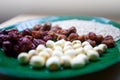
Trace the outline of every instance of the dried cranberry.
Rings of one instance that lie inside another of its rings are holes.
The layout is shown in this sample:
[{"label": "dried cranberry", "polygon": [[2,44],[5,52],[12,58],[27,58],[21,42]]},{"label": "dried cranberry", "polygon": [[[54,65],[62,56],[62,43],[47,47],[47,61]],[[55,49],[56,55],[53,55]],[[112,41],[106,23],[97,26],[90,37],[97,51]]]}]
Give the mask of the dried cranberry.
[{"label": "dried cranberry", "polygon": [[27,29],[23,30],[22,34],[23,36],[27,35],[31,35],[32,32],[31,31],[29,28],[25,28]]},{"label": "dried cranberry", "polygon": [[40,44],[46,44],[44,43],[46,42],[41,39],[35,39],[34,37],[33,42],[33,43],[36,47],[37,46]]},{"label": "dried cranberry", "polygon": [[52,40],[52,36],[48,35],[46,36],[44,36],[43,39],[45,41]]},{"label": "dried cranberry", "polygon": [[68,37],[67,41],[68,40],[71,41],[79,39],[78,38],[78,34],[76,33],[71,33]]},{"label": "dried cranberry", "polygon": [[42,28],[41,26],[41,30],[45,31],[49,31],[51,28],[51,23],[47,22],[45,23],[44,24]]},{"label": "dried cranberry", "polygon": [[94,40],[96,40],[96,36],[97,37],[95,33],[91,32],[89,32],[88,35],[89,39]]},{"label": "dried cranberry", "polygon": [[40,31],[32,31],[32,34],[33,38],[40,38],[38,39],[42,38],[42,35]]},{"label": "dried cranberry", "polygon": [[25,37],[21,37],[23,38],[20,38],[18,42],[22,52],[27,51],[31,48],[32,44],[32,41],[29,39]]},{"label": "dried cranberry", "polygon": [[73,25],[69,30],[69,34],[74,33],[76,33],[77,30],[76,29]]},{"label": "dried cranberry", "polygon": [[44,27],[42,25],[38,24],[34,26],[33,29],[33,30],[38,31],[42,28],[40,27]]}]

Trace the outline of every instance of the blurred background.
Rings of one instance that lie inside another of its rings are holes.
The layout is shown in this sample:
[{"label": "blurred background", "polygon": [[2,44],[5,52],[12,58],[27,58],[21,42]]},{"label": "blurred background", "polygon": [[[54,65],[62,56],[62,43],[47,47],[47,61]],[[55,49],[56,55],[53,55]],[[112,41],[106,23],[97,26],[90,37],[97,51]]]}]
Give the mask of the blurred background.
[{"label": "blurred background", "polygon": [[4,22],[5,21],[18,15],[26,14],[30,14],[45,15],[72,15],[89,16],[94,16],[109,17],[120,18],[120,0],[0,0],[0,23]]}]

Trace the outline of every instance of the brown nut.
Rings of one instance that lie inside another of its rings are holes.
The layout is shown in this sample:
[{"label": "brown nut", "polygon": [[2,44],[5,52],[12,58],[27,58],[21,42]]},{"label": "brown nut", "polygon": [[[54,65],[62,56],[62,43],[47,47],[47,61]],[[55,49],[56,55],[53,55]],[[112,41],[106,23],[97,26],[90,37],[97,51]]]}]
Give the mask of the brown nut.
[{"label": "brown nut", "polygon": [[78,34],[76,33],[72,33],[68,36],[67,40],[71,41],[79,39],[78,38]]},{"label": "brown nut", "polygon": [[100,44],[103,40],[104,39],[102,35],[97,35],[96,38],[96,40],[95,40],[97,44]]},{"label": "brown nut", "polygon": [[77,31],[75,27],[73,25],[70,29],[69,27],[69,34],[74,33],[78,32]]},{"label": "brown nut", "polygon": [[79,37],[78,35],[78,40],[81,40],[79,41],[84,42],[85,41],[84,36],[85,35],[80,35]]},{"label": "brown nut", "polygon": [[92,32],[89,32],[88,35],[89,39],[94,40],[96,40],[96,34]]},{"label": "brown nut", "polygon": [[104,40],[107,40],[112,39],[113,41],[113,37],[110,35],[108,35],[104,37]]},{"label": "brown nut", "polygon": [[92,40],[88,39],[90,40],[86,40],[90,43],[90,45],[94,47],[95,45],[96,47],[96,42]]},{"label": "brown nut", "polygon": [[115,46],[115,44],[114,40],[110,39],[108,40],[104,40],[103,39],[102,44],[106,44],[108,48],[111,48]]},{"label": "brown nut", "polygon": [[62,39],[66,40],[68,38],[64,35],[58,35],[57,40],[61,40]]},{"label": "brown nut", "polygon": [[33,30],[37,31],[41,29],[41,27],[44,27],[42,25],[38,24],[34,26],[33,29]]},{"label": "brown nut", "polygon": [[41,26],[41,30],[45,31],[49,31],[51,28],[51,23],[47,22],[45,23],[44,24],[42,28]]}]

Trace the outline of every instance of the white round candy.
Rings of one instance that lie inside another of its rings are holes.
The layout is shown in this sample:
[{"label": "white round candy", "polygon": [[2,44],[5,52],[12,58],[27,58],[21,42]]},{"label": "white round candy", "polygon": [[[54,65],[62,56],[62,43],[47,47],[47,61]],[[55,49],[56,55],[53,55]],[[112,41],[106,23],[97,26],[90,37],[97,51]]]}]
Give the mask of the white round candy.
[{"label": "white round candy", "polygon": [[81,68],[81,67],[85,66],[85,62],[83,58],[74,57],[71,61],[71,67],[75,69],[77,68]]},{"label": "white round candy", "polygon": [[37,55],[37,54],[36,50],[30,50],[28,53],[29,56],[31,57],[35,55]]},{"label": "white round candy", "polygon": [[101,47],[95,46],[97,47],[92,48],[100,54],[102,54],[103,50]]},{"label": "white round candy", "polygon": [[76,50],[71,49],[66,51],[65,50],[64,55],[68,55],[72,57],[76,56],[77,55],[75,51]]},{"label": "white round candy", "polygon": [[85,45],[90,45],[90,43],[88,41],[84,41],[82,44],[83,48]]},{"label": "white round candy", "polygon": [[48,52],[44,51],[41,52],[37,55],[44,57],[46,59],[47,59],[51,56],[50,55]]},{"label": "white round candy", "polygon": [[83,59],[85,62],[86,63],[90,62],[89,61],[89,59],[87,55],[83,54],[80,54],[76,57],[80,58],[84,58]]},{"label": "white round candy", "polygon": [[42,57],[38,56],[34,56],[30,59],[30,63],[29,63],[32,67],[33,68],[40,68],[44,66],[45,64],[45,59]]},{"label": "white round candy", "polygon": [[30,62],[29,61],[29,55],[25,52],[23,52],[19,54],[17,58],[20,63],[23,64]]},{"label": "white round candy", "polygon": [[64,48],[66,46],[73,46],[73,45],[70,41],[66,41],[64,44]]},{"label": "white round candy", "polygon": [[83,48],[86,53],[88,50],[92,50],[94,48],[90,45],[85,45]]},{"label": "white round candy", "polygon": [[65,67],[70,67],[72,58],[69,56],[65,55],[60,57],[61,63],[62,66]]},{"label": "white round candy", "polygon": [[81,41],[79,40],[76,40],[72,41],[73,46],[75,44],[80,44],[81,46]]},{"label": "white round candy", "polygon": [[57,50],[62,52],[63,51],[61,46],[55,46],[54,50]]},{"label": "white round candy", "polygon": [[102,50],[104,53],[107,49],[107,45],[105,44],[101,44],[97,46],[101,49],[102,49]]},{"label": "white round candy", "polygon": [[73,47],[68,45],[69,46],[64,46],[63,51],[64,52],[68,50],[73,49]]},{"label": "white round candy", "polygon": [[74,44],[73,47],[74,49],[81,48],[81,44]]},{"label": "white round candy", "polygon": [[54,48],[54,41],[50,40],[49,39],[46,43],[46,47],[49,48]]},{"label": "white round candy", "polygon": [[49,58],[46,63],[46,67],[50,70],[56,70],[60,68],[60,61],[58,57],[54,56],[53,56]]},{"label": "white round candy", "polygon": [[51,55],[53,54],[53,50],[51,48],[47,48],[43,50],[47,52]]},{"label": "white round candy", "polygon": [[64,47],[64,43],[63,42],[59,40],[60,41],[55,42],[55,46],[57,46]]},{"label": "white round candy", "polygon": [[99,58],[99,53],[97,51],[93,50],[88,50],[87,53],[86,53],[90,60],[98,60]]},{"label": "white round candy", "polygon": [[46,48],[45,46],[40,44],[41,45],[38,45],[36,49],[37,53],[38,53],[42,51]]},{"label": "white round candy", "polygon": [[75,51],[77,55],[81,54],[85,54],[84,50],[81,46],[81,48],[75,49]]},{"label": "white round candy", "polygon": [[63,55],[62,51],[56,50],[54,50],[52,56],[59,56],[57,57],[63,56]]}]

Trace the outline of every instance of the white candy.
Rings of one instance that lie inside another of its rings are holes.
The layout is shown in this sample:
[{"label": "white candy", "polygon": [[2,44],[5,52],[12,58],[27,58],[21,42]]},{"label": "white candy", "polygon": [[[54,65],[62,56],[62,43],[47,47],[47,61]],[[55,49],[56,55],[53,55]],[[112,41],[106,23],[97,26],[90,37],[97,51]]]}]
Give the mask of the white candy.
[{"label": "white candy", "polygon": [[73,47],[74,49],[81,48],[81,44],[74,44]]},{"label": "white candy", "polygon": [[54,41],[50,40],[49,39],[46,43],[46,47],[49,48],[54,48],[54,43],[55,45]]},{"label": "white candy", "polygon": [[81,46],[81,41],[79,40],[76,40],[72,41],[73,46],[75,44],[80,44]]},{"label": "white candy", "polygon": [[90,60],[98,60],[99,58],[99,53],[97,51],[93,50],[88,50],[87,53],[86,53]]},{"label": "white candy", "polygon": [[54,50],[52,56],[59,56],[57,57],[63,56],[63,53],[62,52],[58,50]]},{"label": "white candy", "polygon": [[83,48],[86,53],[88,50],[92,50],[94,48],[90,45],[85,45]]},{"label": "white candy", "polygon": [[45,46],[40,44],[41,45],[38,45],[36,49],[37,53],[38,53],[42,51],[46,48]]},{"label": "white candy", "polygon": [[76,50],[71,49],[66,51],[65,50],[64,55],[68,55],[72,57],[76,56],[77,55],[75,51]]},{"label": "white candy", "polygon": [[53,56],[49,58],[46,63],[46,67],[50,70],[56,70],[60,68],[60,61],[58,57],[54,56]]},{"label": "white candy", "polygon": [[71,67],[75,69],[77,68],[81,68],[81,67],[85,66],[85,60],[82,58],[74,57],[71,61]]},{"label": "white candy", "polygon": [[36,50],[30,50],[28,53],[29,56],[31,57],[35,55],[37,55],[37,54]]},{"label": "white candy", "polygon": [[73,46],[73,45],[70,41],[66,41],[64,44],[64,48],[66,46]]},{"label": "white candy", "polygon": [[30,59],[30,63],[29,63],[32,67],[33,68],[40,68],[44,66],[45,64],[45,59],[42,57],[38,56],[34,56]]},{"label": "white candy", "polygon": [[72,58],[69,56],[65,55],[60,57],[61,63],[62,66],[65,67],[70,67]]},{"label": "white candy", "polygon": [[103,50],[103,49],[97,46],[96,47],[92,48],[100,54],[102,54]]},{"label": "white candy", "polygon": [[89,57],[88,59],[87,55],[83,54],[80,54],[76,57],[80,58],[84,58],[83,59],[85,62],[86,63],[90,62],[89,61]]},{"label": "white candy", "polygon": [[84,41],[82,44],[83,48],[85,45],[90,45],[90,43],[88,41]]},{"label": "white candy", "polygon": [[23,52],[19,54],[17,58],[20,63],[23,64],[30,62],[29,61],[29,55],[25,52]]},{"label": "white candy", "polygon": [[47,59],[51,56],[50,55],[47,51],[43,51],[39,53],[38,56],[41,56],[45,58],[46,59]]},{"label": "white candy", "polygon": [[77,55],[81,54],[85,54],[84,50],[81,46],[81,48],[75,49],[75,51]]},{"label": "white candy", "polygon": [[53,50],[51,48],[47,48],[43,50],[47,52],[51,55],[53,54]]},{"label": "white candy", "polygon": [[73,49],[73,47],[71,46],[64,46],[63,51],[64,52],[68,50]]},{"label": "white candy", "polygon": [[104,53],[107,49],[107,45],[105,44],[101,44],[97,46],[101,49],[102,49],[102,50]]},{"label": "white candy", "polygon": [[57,41],[56,43],[55,41],[55,46],[57,46],[64,47],[64,43],[61,41]]},{"label": "white candy", "polygon": [[61,46],[55,46],[54,50],[57,50],[62,52],[63,51]]}]

